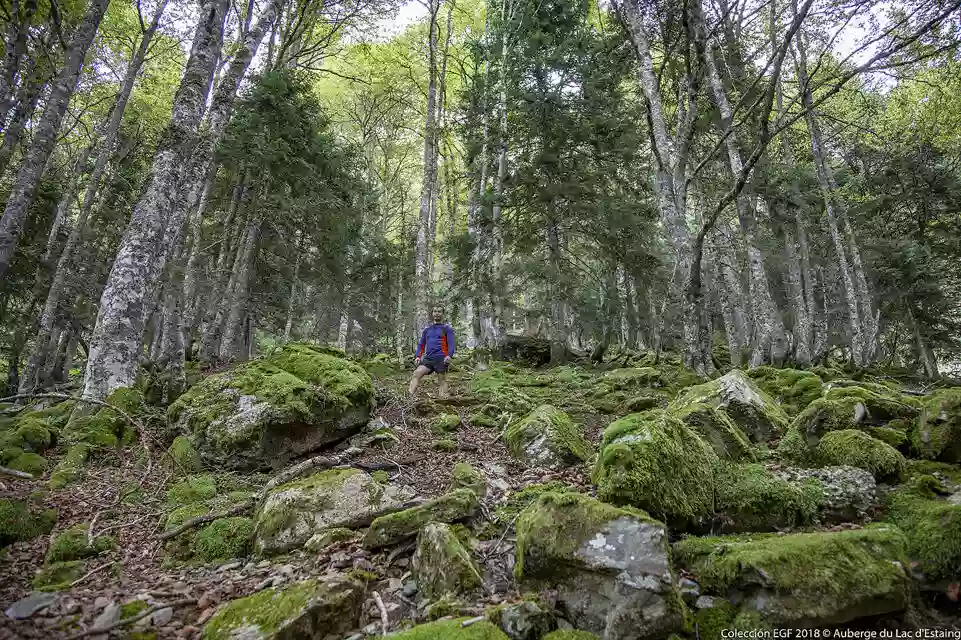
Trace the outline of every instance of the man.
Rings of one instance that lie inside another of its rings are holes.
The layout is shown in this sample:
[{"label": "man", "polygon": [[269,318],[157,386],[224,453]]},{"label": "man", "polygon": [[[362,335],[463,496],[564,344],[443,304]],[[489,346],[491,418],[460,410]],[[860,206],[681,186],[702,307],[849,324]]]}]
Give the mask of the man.
[{"label": "man", "polygon": [[431,313],[433,323],[423,329],[415,356],[415,367],[409,388],[409,393],[412,397],[416,392],[421,378],[432,373],[438,373],[438,393],[440,397],[446,397],[448,392],[447,376],[448,366],[455,351],[454,333],[451,326],[443,322],[444,311],[443,307],[433,306]]}]

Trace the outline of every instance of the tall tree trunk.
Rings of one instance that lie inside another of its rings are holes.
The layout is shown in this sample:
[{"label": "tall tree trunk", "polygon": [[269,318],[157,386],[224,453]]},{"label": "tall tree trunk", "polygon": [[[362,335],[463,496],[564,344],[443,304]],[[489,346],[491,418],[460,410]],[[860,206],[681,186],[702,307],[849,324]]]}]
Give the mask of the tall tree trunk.
[{"label": "tall tree trunk", "polygon": [[19,146],[28,122],[32,120],[43,89],[52,75],[47,65],[38,64],[38,60],[29,60],[30,69],[18,90],[12,116],[4,131],[3,140],[0,146],[0,176],[5,176],[10,159]]},{"label": "tall tree trunk", "polygon": [[440,0],[430,0],[430,16],[428,40],[428,84],[423,155],[423,174],[414,261],[415,273],[415,322],[420,326],[426,326],[428,319],[428,296],[431,289],[430,270],[432,240],[429,236],[431,229],[431,202],[436,189],[437,157],[435,147],[437,142],[436,121],[437,85],[437,17],[440,7]]},{"label": "tall tree trunk", "polygon": [[173,104],[173,115],[157,149],[148,183],[135,207],[103,292],[87,365],[84,398],[103,399],[116,388],[128,386],[135,380],[143,333],[143,301],[164,269],[174,236],[169,230],[181,228],[182,218],[175,205],[183,168],[196,144],[198,127],[204,112],[204,104],[221,49],[224,21],[228,2],[224,0],[205,0],[196,30],[191,54]]},{"label": "tall tree trunk", "polygon": [[236,279],[229,302],[229,312],[224,327],[223,337],[220,348],[220,362],[230,362],[242,358],[246,352],[244,348],[244,334],[242,327],[244,319],[247,314],[247,303],[249,296],[249,284],[259,244],[259,236],[261,221],[256,215],[248,224],[243,246],[243,252],[238,266]]},{"label": "tall tree trunk", "polygon": [[296,296],[299,279],[299,274],[302,255],[301,242],[301,233],[299,229],[295,233],[295,240],[294,244],[296,253],[295,260],[295,266],[291,283],[290,291],[287,308],[286,317],[283,340],[284,343],[289,342],[291,334]]},{"label": "tall tree trunk", "polygon": [[20,70],[21,60],[27,49],[27,38],[31,22],[36,11],[38,4],[36,0],[29,0],[25,3],[22,19],[20,15],[20,0],[12,0],[12,5],[10,11],[10,18],[3,36],[3,45],[4,49],[2,63],[0,63],[0,128],[3,128],[10,110],[14,106],[16,93],[14,89],[16,76]]},{"label": "tall tree trunk", "polygon": [[39,123],[31,145],[22,163],[8,198],[3,215],[0,219],[0,280],[5,276],[16,249],[23,224],[50,155],[56,142],[57,134],[80,76],[85,56],[91,44],[110,0],[91,0],[82,21],[76,29],[62,67],[51,89],[43,116]]}]

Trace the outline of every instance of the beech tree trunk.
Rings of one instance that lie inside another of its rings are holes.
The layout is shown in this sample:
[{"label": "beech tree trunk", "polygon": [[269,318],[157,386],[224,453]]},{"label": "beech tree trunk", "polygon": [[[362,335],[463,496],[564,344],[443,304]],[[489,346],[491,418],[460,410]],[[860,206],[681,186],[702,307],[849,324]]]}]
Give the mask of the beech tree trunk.
[{"label": "beech tree trunk", "polygon": [[59,129],[80,76],[85,56],[96,34],[110,0],[90,0],[85,15],[75,32],[59,73],[50,90],[43,116],[39,122],[29,150],[24,158],[7,200],[3,215],[0,219],[0,280],[4,277],[16,250],[22,227],[50,155],[56,142]]},{"label": "beech tree trunk", "polygon": [[435,151],[437,140],[436,122],[437,86],[437,17],[440,7],[440,0],[430,0],[430,16],[428,40],[428,75],[427,108],[424,132],[423,165],[423,180],[421,189],[420,206],[415,249],[415,279],[414,283],[415,321],[418,326],[425,326],[428,322],[428,296],[431,289],[430,276],[431,247],[433,238],[428,238],[431,230],[431,202],[436,188],[437,166],[437,155]]},{"label": "beech tree trunk", "polygon": [[256,215],[248,224],[243,245],[243,251],[229,302],[229,312],[224,327],[223,336],[220,347],[220,362],[230,362],[243,358],[246,353],[243,327],[243,323],[247,314],[247,302],[249,295],[249,284],[259,243],[259,236],[261,221]]},{"label": "beech tree trunk", "polygon": [[10,11],[10,18],[3,36],[3,45],[4,49],[2,63],[0,63],[0,129],[6,122],[7,116],[14,105],[16,93],[14,89],[16,76],[20,70],[20,62],[27,50],[27,38],[30,25],[36,11],[38,4],[36,0],[28,0],[24,5],[24,10],[22,20],[20,14],[20,0],[12,0]]},{"label": "beech tree trunk", "polygon": [[175,205],[178,191],[182,182],[182,169],[196,145],[198,128],[204,111],[205,101],[221,49],[224,21],[228,2],[224,0],[204,0],[190,56],[174,101],[172,118],[161,139],[147,183],[132,215],[101,297],[99,312],[91,341],[83,397],[103,399],[116,388],[128,386],[135,381],[144,328],[143,302],[152,286],[163,272],[173,236],[171,230],[180,228],[183,220]]}]

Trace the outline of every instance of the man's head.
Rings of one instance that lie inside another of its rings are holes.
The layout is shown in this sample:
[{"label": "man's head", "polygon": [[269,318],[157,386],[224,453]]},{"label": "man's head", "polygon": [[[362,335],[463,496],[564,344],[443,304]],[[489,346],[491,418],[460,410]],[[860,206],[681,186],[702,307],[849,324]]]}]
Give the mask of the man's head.
[{"label": "man's head", "polygon": [[432,309],[431,313],[431,317],[434,323],[439,323],[443,321],[444,315],[444,308],[436,304]]}]

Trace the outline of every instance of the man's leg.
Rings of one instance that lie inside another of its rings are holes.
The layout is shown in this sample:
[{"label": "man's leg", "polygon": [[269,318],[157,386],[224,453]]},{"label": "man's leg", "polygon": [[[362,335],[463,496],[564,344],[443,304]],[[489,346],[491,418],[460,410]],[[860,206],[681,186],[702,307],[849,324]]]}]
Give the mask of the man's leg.
[{"label": "man's leg", "polygon": [[438,396],[441,398],[446,398],[448,395],[448,388],[447,373],[438,373]]},{"label": "man's leg", "polygon": [[409,393],[412,397],[415,394],[419,384],[420,379],[431,371],[429,368],[423,365],[419,365],[414,371],[409,386]]}]

